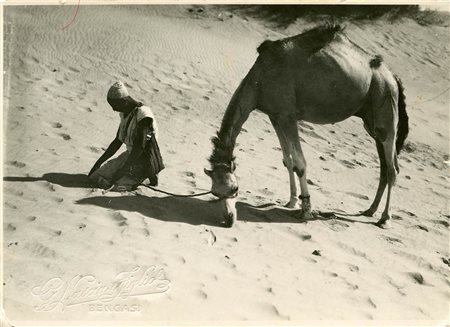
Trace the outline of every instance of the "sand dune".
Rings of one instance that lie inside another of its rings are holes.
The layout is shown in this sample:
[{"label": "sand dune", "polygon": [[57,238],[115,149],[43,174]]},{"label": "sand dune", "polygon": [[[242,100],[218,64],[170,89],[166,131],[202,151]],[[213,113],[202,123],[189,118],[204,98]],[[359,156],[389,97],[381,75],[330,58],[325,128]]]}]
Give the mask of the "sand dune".
[{"label": "sand dune", "polygon": [[[407,19],[393,23],[382,21],[346,25],[348,35],[369,52],[382,54],[387,65],[404,80],[411,131],[405,151],[400,156],[401,173],[393,198],[393,228],[385,231],[373,225],[381,213],[372,218],[351,215],[368,208],[378,186],[378,161],[375,146],[357,118],[333,125],[299,124],[308,165],[308,175],[316,219],[301,223],[296,217],[299,211],[282,208],[289,198],[288,180],[276,135],[266,115],[254,111],[239,137],[236,151],[241,192],[236,205],[240,221],[231,229],[222,228],[214,197],[176,198],[143,188],[136,192],[120,194],[92,188],[85,175],[115,136],[119,119],[106,103],[106,90],[117,78],[125,82],[131,94],[151,107],[159,121],[161,150],[167,167],[160,175],[160,188],[184,194],[209,190],[210,179],[202,173],[211,150],[210,138],[215,133],[231,95],[256,58],[256,46],[265,39],[297,34],[313,24],[299,21],[284,31],[273,31],[260,22],[210,8],[200,12],[185,7],[133,6],[82,6],[73,26],[60,30],[72,15],[73,7],[10,7],[5,8],[4,158],[3,213],[4,306],[8,318],[18,324],[28,321],[100,321],[162,323],[280,323],[313,321],[361,324],[373,320],[375,324],[406,321],[433,325],[449,318],[449,181],[447,161],[449,145],[448,113],[449,59],[448,27],[422,26]],[[79,274],[92,275],[110,285],[116,275],[137,266],[161,266],[171,287],[163,293],[116,299],[119,311],[92,310],[86,303],[44,312],[35,309],[43,300],[31,290],[54,277],[67,281]],[[140,308],[135,313],[124,309],[124,305]]]}]

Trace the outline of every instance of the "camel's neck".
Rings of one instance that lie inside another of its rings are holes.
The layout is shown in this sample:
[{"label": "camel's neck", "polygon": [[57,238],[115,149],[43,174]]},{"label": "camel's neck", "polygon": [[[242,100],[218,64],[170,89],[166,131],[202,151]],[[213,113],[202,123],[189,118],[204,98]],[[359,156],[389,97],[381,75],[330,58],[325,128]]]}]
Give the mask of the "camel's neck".
[{"label": "camel's neck", "polygon": [[229,164],[234,160],[233,153],[237,138],[243,125],[248,118],[250,113],[256,108],[257,102],[257,90],[258,86],[256,77],[252,69],[243,80],[234,94],[227,108],[223,118],[221,126],[216,138],[213,139],[214,148],[210,160],[213,165],[222,163]]}]

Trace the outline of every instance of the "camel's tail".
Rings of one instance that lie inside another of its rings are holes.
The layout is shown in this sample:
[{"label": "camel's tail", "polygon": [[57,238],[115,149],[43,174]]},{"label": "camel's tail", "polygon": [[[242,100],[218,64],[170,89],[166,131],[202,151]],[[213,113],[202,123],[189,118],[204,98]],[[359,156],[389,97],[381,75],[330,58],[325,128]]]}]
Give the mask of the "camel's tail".
[{"label": "camel's tail", "polygon": [[398,104],[398,109],[399,119],[397,129],[397,133],[396,148],[397,154],[399,154],[409,133],[408,116],[406,110],[406,105],[405,101],[404,88],[402,83],[399,77],[395,76],[396,81],[398,86],[399,93]]}]

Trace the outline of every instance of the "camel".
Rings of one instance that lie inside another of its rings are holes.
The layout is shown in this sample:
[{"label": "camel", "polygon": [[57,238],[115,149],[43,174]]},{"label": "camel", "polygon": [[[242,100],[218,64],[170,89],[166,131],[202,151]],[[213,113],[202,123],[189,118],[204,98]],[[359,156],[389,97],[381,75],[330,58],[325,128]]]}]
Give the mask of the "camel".
[{"label": "camel", "polygon": [[371,217],[377,210],[386,188],[388,186],[386,205],[377,226],[388,229],[391,225],[390,206],[391,193],[399,171],[397,157],[409,132],[404,92],[401,80],[388,69],[379,55],[371,55],[349,39],[340,25],[323,24],[298,35],[274,41],[265,40],[257,49],[258,56],[254,64],[233,95],[223,117],[220,129],[212,139],[213,150],[209,160],[212,170],[205,169],[205,173],[212,179],[211,193],[220,199],[223,209],[224,223],[230,228],[237,219],[235,201],[238,191],[238,185],[235,173],[236,166],[233,151],[242,126],[252,111],[256,109],[268,115],[279,140],[283,156],[283,162],[288,171],[290,187],[290,199],[286,206],[292,208],[297,205],[297,190],[295,175],[299,178],[301,192],[299,198],[301,202],[300,219],[312,218],[310,197],[306,175],[306,161],[300,144],[297,121],[302,121],[318,124],[330,124],[342,121],[353,116],[360,117],[368,134],[375,140],[380,163],[379,185],[374,199],[370,207],[359,214]]}]

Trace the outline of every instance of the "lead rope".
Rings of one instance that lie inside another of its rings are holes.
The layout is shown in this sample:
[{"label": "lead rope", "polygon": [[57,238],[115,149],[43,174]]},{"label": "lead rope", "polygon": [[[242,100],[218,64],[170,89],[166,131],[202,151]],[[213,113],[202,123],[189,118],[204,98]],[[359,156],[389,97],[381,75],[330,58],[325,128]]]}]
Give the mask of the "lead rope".
[{"label": "lead rope", "polygon": [[164,194],[173,196],[178,197],[184,197],[188,198],[193,197],[197,197],[209,194],[212,192],[210,191],[201,193],[186,195],[188,194],[176,194],[161,190],[145,184],[140,184],[138,185],[146,187],[154,191],[159,192]]},{"label": "lead rope", "polygon": [[[190,195],[186,194],[177,194],[162,190],[158,189],[148,185],[142,183],[137,186],[143,186],[157,192],[159,192],[164,194],[173,196],[178,197],[183,197],[188,198],[197,197],[209,194],[211,194],[211,191],[201,193],[191,194]],[[115,184],[113,184],[110,188],[103,190],[103,194],[105,194],[112,190],[115,186]]]}]

